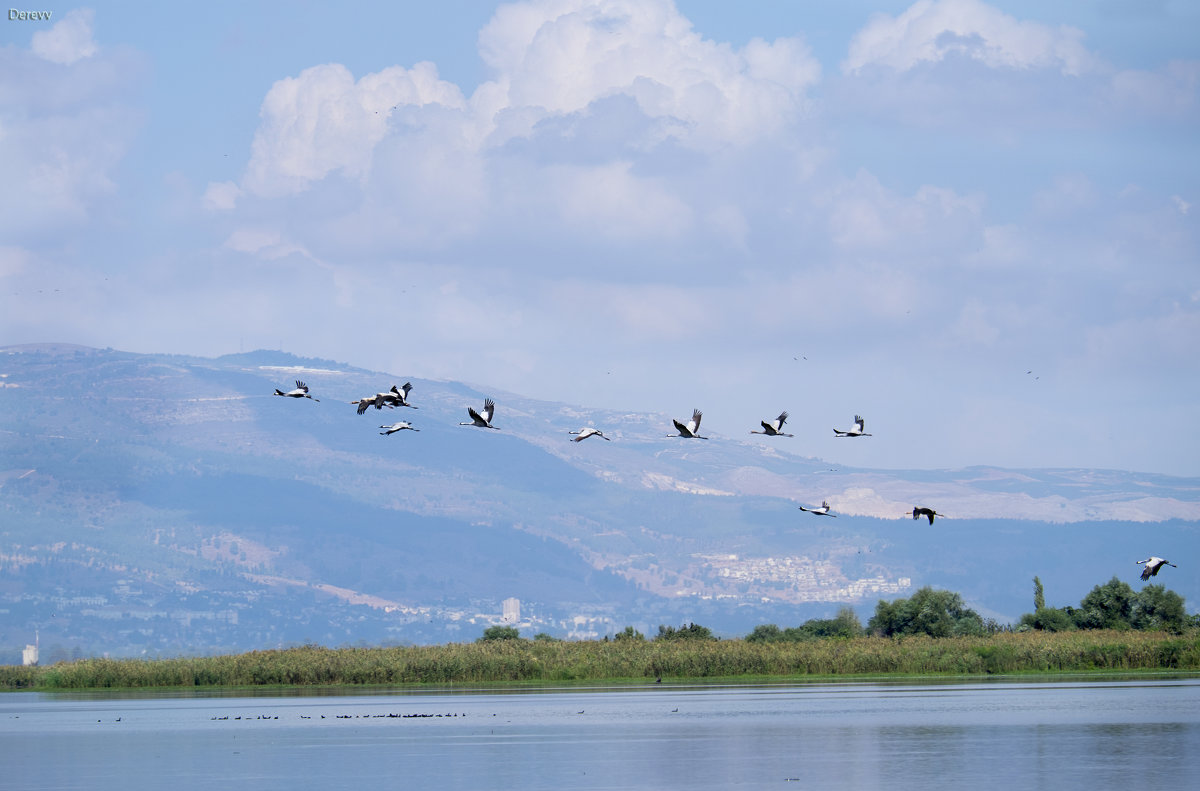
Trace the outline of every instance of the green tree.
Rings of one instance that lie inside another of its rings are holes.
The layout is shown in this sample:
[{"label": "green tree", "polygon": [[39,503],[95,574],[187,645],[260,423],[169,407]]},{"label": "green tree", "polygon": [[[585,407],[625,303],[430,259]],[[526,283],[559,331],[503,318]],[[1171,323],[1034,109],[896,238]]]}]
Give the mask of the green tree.
[{"label": "green tree", "polygon": [[1043,585],[1038,576],[1033,577],[1034,587],[1034,609],[1035,613],[1045,607],[1045,601]]},{"label": "green tree", "polygon": [[1184,606],[1184,599],[1172,591],[1167,591],[1163,585],[1148,585],[1134,595],[1131,617],[1131,624],[1134,629],[1145,630],[1166,631],[1178,634],[1184,630],[1187,621]]},{"label": "green tree", "polygon": [[803,624],[796,630],[801,638],[825,638],[829,637],[846,638],[860,636],[863,632],[862,626],[854,610],[849,607],[841,607],[834,619],[811,619]]},{"label": "green tree", "polygon": [[614,641],[632,641],[639,642],[645,640],[644,634],[630,626],[627,625],[623,631],[619,632],[614,635]]},{"label": "green tree", "polygon": [[746,642],[780,642],[783,638],[783,633],[779,626],[772,624],[760,624],[745,638]]},{"label": "green tree", "polygon": [[1131,629],[1131,619],[1133,608],[1134,592],[1128,584],[1114,576],[1107,584],[1095,586],[1082,600],[1080,609],[1074,615],[1077,626],[1084,629]]},{"label": "green tree", "polygon": [[487,628],[477,642],[483,642],[499,640],[515,640],[520,639],[519,629],[512,626],[506,626],[496,625]]},{"label": "green tree", "polygon": [[1053,632],[1076,630],[1076,624],[1070,612],[1067,610],[1042,606],[1031,614],[1027,613],[1021,616],[1020,625],[1037,630]]},{"label": "green tree", "polygon": [[716,640],[710,629],[690,622],[686,627],[675,628],[670,626],[660,625],[656,640],[668,641],[683,640]]},{"label": "green tree", "polygon": [[540,632],[534,636],[534,642],[563,642],[560,638],[555,637],[545,632]]},{"label": "green tree", "polygon": [[977,612],[966,607],[959,594],[924,586],[908,599],[899,599],[889,603],[881,600],[877,605],[875,614],[868,623],[868,632],[883,636],[926,634],[936,637],[978,635],[984,632],[983,620]]}]

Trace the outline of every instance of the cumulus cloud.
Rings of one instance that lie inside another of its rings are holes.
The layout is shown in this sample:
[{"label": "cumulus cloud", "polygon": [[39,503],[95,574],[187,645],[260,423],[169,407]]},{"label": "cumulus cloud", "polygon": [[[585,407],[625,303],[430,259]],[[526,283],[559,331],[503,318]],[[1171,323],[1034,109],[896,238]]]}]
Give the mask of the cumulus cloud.
[{"label": "cumulus cloud", "polygon": [[681,136],[696,144],[746,141],[777,132],[804,107],[805,91],[818,80],[821,68],[802,41],[786,38],[769,43],[757,38],[739,50],[701,37],[670,2],[538,0],[502,6],[479,36],[481,55],[497,76],[480,90],[491,108],[533,107],[553,116],[577,112],[598,99],[619,94],[631,96],[648,117],[679,121]]},{"label": "cumulus cloud", "polygon": [[746,142],[779,132],[803,110],[806,90],[818,79],[820,68],[801,41],[786,38],[770,43],[755,39],[739,50],[702,38],[668,1],[636,3],[619,0],[536,0],[501,6],[479,37],[480,53],[494,74],[467,101],[456,86],[439,79],[434,65],[422,62],[411,69],[394,67],[356,79],[343,65],[316,66],[274,84],[264,100],[249,166],[240,186],[250,193],[269,197],[298,192],[335,171],[360,179],[370,170],[374,149],[389,135],[404,136],[430,122],[446,125],[438,110],[455,109],[453,138],[461,144],[464,157],[533,134],[538,125],[584,111],[616,95],[630,98],[644,116],[655,121],[653,136],[678,138],[699,146]]},{"label": "cumulus cloud", "polygon": [[[794,136],[808,108],[806,92],[819,78],[820,68],[801,39],[752,40],[740,49],[702,37],[668,0],[532,0],[501,6],[479,35],[479,51],[490,72],[468,99],[429,63],[393,67],[357,78],[339,63],[316,66],[274,83],[264,99],[247,169],[236,184],[211,184],[203,200],[207,209],[228,211],[250,199],[329,209],[299,233],[316,254],[326,258],[334,248],[370,256],[400,247],[415,255],[440,254],[486,237],[496,252],[577,247],[583,238],[606,250],[647,242],[676,243],[693,232],[731,249],[744,249],[753,230],[744,208],[735,206],[707,181],[729,179],[741,153],[762,145],[790,147],[771,173],[785,172],[798,154]],[[326,194],[337,189],[347,198],[334,204]],[[687,174],[695,163],[703,172]]]},{"label": "cumulus cloud", "polygon": [[337,170],[352,178],[361,179],[370,169],[372,151],[387,132],[389,117],[400,107],[435,104],[452,107],[463,107],[464,101],[457,86],[439,79],[432,63],[419,63],[411,69],[392,67],[356,80],[347,68],[337,63],[305,69],[298,77],[281,79],[271,87],[261,107],[261,122],[252,145],[252,154],[242,186],[255,195],[275,197],[300,191]]},{"label": "cumulus cloud", "polygon": [[878,13],[851,41],[848,55],[842,66],[845,72],[855,72],[875,65],[899,71],[909,70],[921,63],[941,61],[953,55],[975,60],[993,68],[1028,69],[1056,69],[1067,75],[1079,75],[1096,67],[1095,59],[1082,44],[1083,33],[1075,28],[1061,26],[1056,28],[1034,22],[1018,20],[979,0],[920,0],[896,18]]},{"label": "cumulus cloud", "polygon": [[97,53],[98,48],[92,34],[94,12],[90,9],[78,9],[68,12],[62,20],[46,31],[40,31],[33,34],[30,49],[39,57],[56,64],[69,65],[79,60],[93,56]]}]

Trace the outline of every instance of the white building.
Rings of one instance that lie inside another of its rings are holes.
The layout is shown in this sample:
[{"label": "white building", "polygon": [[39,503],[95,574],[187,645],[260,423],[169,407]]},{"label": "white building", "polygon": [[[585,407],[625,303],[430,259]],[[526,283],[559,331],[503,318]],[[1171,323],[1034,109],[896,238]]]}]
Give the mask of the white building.
[{"label": "white building", "polygon": [[516,598],[509,598],[502,601],[502,616],[504,621],[510,623],[515,623],[519,622],[521,617],[520,612],[520,601]]}]

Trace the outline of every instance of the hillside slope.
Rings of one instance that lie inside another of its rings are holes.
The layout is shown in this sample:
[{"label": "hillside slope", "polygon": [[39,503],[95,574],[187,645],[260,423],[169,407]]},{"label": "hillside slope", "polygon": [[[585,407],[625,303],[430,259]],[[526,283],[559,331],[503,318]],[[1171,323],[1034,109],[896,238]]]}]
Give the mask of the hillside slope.
[{"label": "hillside slope", "polygon": [[[863,609],[928,583],[957,589],[978,609],[1004,619],[1028,610],[1032,575],[1041,574],[1051,603],[1074,604],[1092,586],[1116,574],[1133,582],[1142,556],[1195,556],[1200,506],[1200,480],[1111,471],[967,469],[944,471],[846,469],[811,456],[789,438],[714,437],[707,442],[666,437],[671,417],[555,404],[455,383],[384,374],[276,352],[257,352],[210,359],[45,345],[0,348],[0,593],[10,614],[0,624],[0,650],[15,651],[38,629],[49,642],[125,654],[255,647],[304,640],[325,642],[472,639],[499,617],[501,599],[520,598],[524,629],[598,635],[632,622],[644,629],[692,618],[740,634],[762,621],[792,622],[849,603]],[[413,409],[356,411],[348,402],[411,380]],[[485,397],[495,398],[497,431],[458,426]],[[1194,601],[1200,593],[1195,574],[1184,563],[1168,584]],[[932,526],[902,516],[918,502],[950,516]],[[591,423],[613,439],[572,442],[567,432]],[[306,381],[315,400],[274,397],[297,379]],[[795,506],[829,500],[839,518],[812,517]],[[421,430],[381,437],[379,425],[407,419]]]}]

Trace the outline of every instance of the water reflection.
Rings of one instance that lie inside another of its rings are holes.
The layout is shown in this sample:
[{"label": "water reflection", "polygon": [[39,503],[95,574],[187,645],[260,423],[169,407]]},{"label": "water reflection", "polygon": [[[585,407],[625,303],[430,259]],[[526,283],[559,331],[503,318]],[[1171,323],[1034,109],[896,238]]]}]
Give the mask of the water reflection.
[{"label": "water reflection", "polygon": [[1101,788],[1195,787],[1200,776],[1194,756],[1200,745],[1200,679],[1161,679],[1150,681],[807,685],[803,686],[704,686],[495,691],[428,690],[398,695],[391,689],[363,695],[361,690],[270,690],[268,694],[72,695],[10,693],[0,697],[5,789],[169,787],[174,791],[225,786],[332,788],[350,785],[515,789],[702,789],[806,787],[873,789],[948,787],[1088,789]]}]

